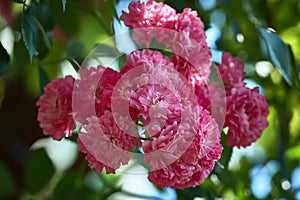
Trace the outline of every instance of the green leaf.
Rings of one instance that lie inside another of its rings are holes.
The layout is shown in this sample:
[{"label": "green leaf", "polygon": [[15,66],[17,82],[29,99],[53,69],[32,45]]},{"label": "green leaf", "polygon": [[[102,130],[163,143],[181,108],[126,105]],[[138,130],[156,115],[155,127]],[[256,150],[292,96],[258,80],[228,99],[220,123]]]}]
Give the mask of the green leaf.
[{"label": "green leaf", "polygon": [[49,7],[45,1],[46,0],[42,0],[36,1],[38,0],[32,0],[30,4],[30,11],[33,16],[37,19],[40,25],[45,31],[46,32],[52,30],[55,24],[54,21],[53,15]]},{"label": "green leaf", "polygon": [[36,27],[34,18],[30,12],[26,11],[23,18],[21,28],[22,35],[25,46],[29,54],[30,58],[30,62],[32,62],[32,58],[36,56],[38,56],[39,53],[37,49],[37,39],[38,31]]},{"label": "green leaf", "polygon": [[290,45],[288,45],[289,51],[291,56],[292,68],[294,70],[295,74],[293,77],[296,81],[296,87],[299,88],[300,88],[300,69],[296,62],[296,59],[294,54],[292,50]]},{"label": "green leaf", "polygon": [[24,1],[25,0],[10,0],[13,2],[18,3],[22,3],[23,5]]},{"label": "green leaf", "polygon": [[62,0],[63,11],[65,11],[66,7],[66,4],[67,0]]},{"label": "green leaf", "polygon": [[30,4],[30,13],[32,14],[36,28],[37,28],[38,32],[36,36],[37,44],[37,49],[39,53],[38,57],[39,59],[43,59],[47,55],[51,48],[52,44],[52,34],[51,32],[54,26],[54,20],[53,15],[47,3],[43,0],[38,1],[36,0],[32,0]]},{"label": "green leaf", "polygon": [[14,194],[16,190],[14,182],[9,171],[4,164],[0,161],[0,189],[0,198],[8,198],[8,197],[13,195]]},{"label": "green leaf", "polygon": [[9,64],[10,60],[10,58],[6,50],[3,46],[1,42],[0,43],[0,76],[6,72],[8,71]]},{"label": "green leaf", "polygon": [[35,22],[42,35],[43,40],[45,44],[49,51],[51,48],[51,44],[49,36],[47,35],[43,27],[40,23],[36,18],[35,16],[34,18]]},{"label": "green leaf", "polygon": [[54,173],[54,169],[51,162],[46,153],[44,150],[39,150],[32,152],[32,153],[29,159],[26,171],[26,187],[29,191],[32,194],[36,193],[42,189],[51,179],[51,178]]},{"label": "green leaf", "polygon": [[221,143],[223,147],[222,155],[219,161],[218,161],[220,165],[223,165],[221,166],[227,168],[232,154],[232,148],[228,146],[227,147],[226,140],[226,136],[223,130],[221,133]]},{"label": "green leaf", "polygon": [[266,53],[268,58],[278,69],[285,80],[289,85],[293,85],[292,62],[292,57],[291,52],[287,44],[276,34],[270,30],[259,27],[257,29],[259,33],[262,40],[262,46],[263,44],[266,48]]},{"label": "green leaf", "polygon": [[72,40],[68,41],[68,42],[66,46],[66,53],[68,57],[74,59],[78,59],[80,60],[84,58],[84,45],[82,43]]},{"label": "green leaf", "polygon": [[[102,199],[101,194],[97,193],[95,197],[96,192],[93,191],[87,188],[84,183],[85,179],[84,175],[79,171],[78,170],[76,171],[69,171],[58,184],[54,191],[53,199],[59,200],[63,200],[84,199]],[[93,197],[93,194],[95,198],[91,198]]]},{"label": "green leaf", "polygon": [[300,160],[300,145],[298,145],[294,147],[288,149],[286,153],[287,158],[291,160],[295,159],[296,160]]},{"label": "green leaf", "polygon": [[45,85],[47,85],[50,81],[47,74],[43,68],[41,67],[43,66],[39,66],[38,68],[40,88],[40,94],[42,95],[44,93],[44,89],[43,89]]}]

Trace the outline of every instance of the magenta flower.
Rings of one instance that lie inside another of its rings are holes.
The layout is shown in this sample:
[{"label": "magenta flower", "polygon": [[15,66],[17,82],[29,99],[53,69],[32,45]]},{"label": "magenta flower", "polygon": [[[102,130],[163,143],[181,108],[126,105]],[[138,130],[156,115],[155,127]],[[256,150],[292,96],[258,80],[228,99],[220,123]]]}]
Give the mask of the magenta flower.
[{"label": "magenta flower", "polygon": [[183,33],[188,37],[194,40],[198,43],[203,45],[207,45],[206,42],[206,37],[204,29],[204,25],[200,18],[199,19],[198,15],[196,11],[193,11],[189,8],[185,8],[182,13],[179,13],[175,24],[175,30],[179,31],[179,32]]},{"label": "magenta flower", "polygon": [[143,49],[145,50],[137,50],[130,53],[126,58],[126,62],[124,67],[121,71],[121,74],[123,74],[130,70],[131,68],[136,67],[142,67],[144,66],[150,69],[152,68],[159,67],[172,67],[173,69],[173,64],[168,57],[164,56],[159,52],[158,51],[154,51],[147,49]]},{"label": "magenta flower", "polygon": [[[158,3],[153,0],[149,0],[147,3],[138,1],[136,2],[131,2],[129,5],[129,12],[127,13],[123,11],[120,20],[124,21],[125,25],[130,28],[134,28],[133,37],[139,45],[144,45],[149,46],[150,42],[154,35],[159,35],[163,36],[164,34],[163,28],[173,29],[174,27],[176,16],[176,10],[167,5],[163,3]],[[163,29],[153,29],[153,27],[159,28]]]},{"label": "magenta flower", "polygon": [[227,91],[231,91],[229,90],[233,87],[236,87],[244,85],[243,81],[245,77],[244,66],[244,64],[237,58],[233,57],[230,53],[224,52],[222,55],[222,62],[219,66],[219,71],[225,87]]},{"label": "magenta flower", "polygon": [[[158,134],[154,136],[152,140],[145,141],[143,144],[143,149],[145,153],[145,161],[154,168],[149,175],[149,180],[158,186],[163,187],[169,187],[181,189],[188,187],[195,187],[202,183],[208,176],[211,172],[214,166],[216,160],[220,158],[222,150],[219,131],[216,123],[214,119],[210,117],[209,112],[199,107],[198,108],[199,115],[197,118],[194,112],[189,113],[190,119],[183,118],[184,120],[178,126],[176,123],[168,126]],[[194,129],[194,127],[196,121],[197,129]],[[184,116],[189,114],[185,112]]]},{"label": "magenta flower", "polygon": [[76,126],[73,118],[72,109],[72,95],[74,83],[75,79],[69,75],[64,78],[59,78],[52,81],[44,87],[44,93],[38,100],[36,105],[39,107],[37,120],[40,122],[40,127],[42,128],[45,135],[50,135],[56,140],[60,140],[64,137],[65,133],[67,137],[72,136],[72,131]]},{"label": "magenta flower", "polygon": [[123,11],[121,16],[120,18],[123,22],[124,20],[125,25],[131,28],[152,27],[166,27],[170,22],[174,21],[175,15],[176,17],[176,12],[174,9],[167,5],[163,3],[159,3],[154,1],[155,0],[150,0],[147,2],[141,2],[139,1],[130,3],[128,9],[129,7],[129,12],[127,13]]},{"label": "magenta flower", "polygon": [[74,116],[76,120],[82,123],[89,117],[95,116],[99,117],[103,114],[105,110],[111,110],[111,96],[115,85],[120,78],[120,74],[110,68],[106,68],[102,66],[98,66],[97,68],[84,68],[79,71],[80,76],[80,80],[76,80],[75,85],[73,96],[73,106]]},{"label": "magenta flower", "polygon": [[99,118],[93,117],[87,119],[88,124],[83,126],[79,134],[78,141],[78,147],[80,151],[86,154],[86,159],[89,163],[89,166],[96,169],[98,173],[101,173],[104,167],[106,168],[106,173],[115,173],[115,170],[119,168],[122,165],[127,164],[129,160],[133,155],[129,150],[136,147],[141,145],[138,135],[137,130],[135,136],[129,135],[122,131],[115,122],[114,117],[110,111],[105,111],[103,115]]},{"label": "magenta flower", "polygon": [[143,123],[143,128],[148,130],[148,133],[150,136],[160,130],[166,125],[175,122],[180,123],[181,112],[180,107],[179,100],[174,93],[167,88],[161,85],[157,84],[153,85],[154,84],[150,84],[139,88],[134,92],[133,92],[129,102],[129,108],[131,115],[132,119],[138,120],[141,119]]},{"label": "magenta flower", "polygon": [[268,126],[267,117],[269,112],[267,102],[264,96],[259,93],[258,88],[250,89],[243,86],[235,87],[230,90],[230,95],[227,100],[227,112],[225,122],[225,127],[228,126],[229,130],[227,136],[226,143],[230,146],[245,147],[256,141],[261,135],[263,130]]}]

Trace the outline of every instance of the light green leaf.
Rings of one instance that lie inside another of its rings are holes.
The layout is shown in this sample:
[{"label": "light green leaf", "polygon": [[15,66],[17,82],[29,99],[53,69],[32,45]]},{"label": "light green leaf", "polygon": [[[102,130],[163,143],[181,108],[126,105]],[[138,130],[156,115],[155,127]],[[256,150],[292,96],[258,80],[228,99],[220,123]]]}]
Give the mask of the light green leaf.
[{"label": "light green leaf", "polygon": [[286,153],[288,159],[295,160],[293,159],[300,160],[300,145],[298,145],[296,146],[291,148],[290,147]]}]

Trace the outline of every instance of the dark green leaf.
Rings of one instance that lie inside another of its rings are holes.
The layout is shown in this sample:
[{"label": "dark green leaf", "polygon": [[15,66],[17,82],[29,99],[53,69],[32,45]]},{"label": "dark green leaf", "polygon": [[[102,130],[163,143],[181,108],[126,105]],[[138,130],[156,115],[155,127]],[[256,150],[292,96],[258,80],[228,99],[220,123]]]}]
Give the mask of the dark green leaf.
[{"label": "dark green leaf", "polygon": [[38,59],[43,59],[48,53],[51,48],[52,44],[52,34],[51,32],[54,26],[54,21],[52,13],[49,7],[44,0],[36,1],[38,0],[32,0],[30,4],[30,11],[33,16],[36,28],[38,29],[38,35],[36,36],[37,44],[37,49],[39,52]]},{"label": "dark green leaf", "polygon": [[49,51],[51,48],[51,40],[50,42],[51,36],[49,39],[49,36],[45,31],[43,27],[36,18],[35,16],[34,18],[35,22],[42,35],[43,41],[48,49]]},{"label": "dark green leaf", "polygon": [[222,131],[221,136],[221,143],[223,147],[223,150],[222,155],[219,161],[218,161],[220,165],[223,165],[221,166],[227,168],[228,166],[228,164],[230,160],[232,152],[232,148],[226,145],[226,136],[224,132],[225,131]]},{"label": "dark green leaf", "polygon": [[12,2],[19,3],[24,3],[24,0],[11,0]]},{"label": "dark green leaf", "polygon": [[62,0],[63,11],[65,11],[66,5],[67,0]]},{"label": "dark green leaf", "polygon": [[0,76],[5,73],[8,69],[10,60],[10,58],[6,50],[3,46],[1,42],[0,43]]},{"label": "dark green leaf", "polygon": [[285,80],[289,85],[292,85],[292,74],[291,57],[289,48],[278,35],[271,31],[260,27],[258,27],[258,31],[261,37],[263,45],[265,45],[266,49],[266,55],[271,62],[276,66]]},{"label": "dark green leaf", "polygon": [[39,150],[32,152],[32,153],[29,159],[26,172],[26,186],[30,193],[35,193],[39,191],[49,182],[51,178],[54,173],[54,169],[50,160],[46,154],[47,153],[43,150]]},{"label": "dark green leaf", "polygon": [[78,59],[80,60],[84,58],[84,45],[82,43],[72,40],[68,41],[68,42],[66,46],[66,52],[68,57],[74,59]]},{"label": "dark green leaf", "polygon": [[9,171],[4,164],[0,161],[0,189],[0,198],[6,198],[14,194],[16,190],[14,182]]},{"label": "dark green leaf", "polygon": [[44,89],[43,89],[45,85],[47,85],[49,83],[49,79],[47,74],[44,69],[40,66],[38,68],[39,76],[40,94],[42,95],[44,93]]},{"label": "dark green leaf", "polygon": [[49,7],[44,0],[36,1],[38,0],[32,0],[30,4],[30,11],[33,16],[37,19],[40,25],[45,31],[45,32],[51,30],[54,26],[54,21],[52,13]]},{"label": "dark green leaf", "polygon": [[30,61],[32,61],[32,58],[38,55],[39,53],[37,49],[37,39],[38,31],[35,22],[34,18],[31,13],[26,11],[24,14],[24,17],[22,21],[22,25],[21,29],[23,40],[30,57]]},{"label": "dark green leaf", "polygon": [[52,15],[48,6],[44,0],[38,1],[35,0],[31,1],[29,9],[26,10],[23,18],[21,30],[23,38],[27,51],[29,52],[30,60],[31,62],[33,57],[38,57],[40,59],[44,58],[48,53],[51,47],[52,39],[51,31],[54,25],[54,21]]},{"label": "dark green leaf", "polygon": [[[84,181],[85,177],[80,172],[76,171],[77,172],[69,171],[58,184],[54,191],[54,199],[61,200],[85,199],[92,199],[92,195],[94,195],[93,191],[89,189],[85,186]],[[103,199],[98,194],[96,199]]]}]

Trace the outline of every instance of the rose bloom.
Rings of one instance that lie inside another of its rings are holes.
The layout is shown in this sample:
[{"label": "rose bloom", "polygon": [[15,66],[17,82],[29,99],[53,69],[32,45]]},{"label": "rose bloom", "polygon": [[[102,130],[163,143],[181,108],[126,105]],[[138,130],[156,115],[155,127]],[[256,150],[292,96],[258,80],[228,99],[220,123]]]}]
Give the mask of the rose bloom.
[{"label": "rose bloom", "polygon": [[54,80],[47,84],[44,88],[44,93],[39,99],[36,104],[39,108],[38,109],[38,115],[37,119],[40,123],[40,127],[42,128],[45,135],[50,135],[56,140],[61,140],[64,136],[66,132],[66,137],[72,136],[72,130],[76,128],[76,126],[73,118],[72,107],[72,95],[74,83],[75,79],[71,76],[67,76],[64,78],[58,78]]},{"label": "rose bloom", "polygon": [[224,52],[222,55],[222,62],[219,66],[218,68],[222,79],[226,90],[229,91],[232,87],[236,87],[244,85],[243,81],[245,77],[244,66],[244,64],[237,58],[233,57],[230,53]]},{"label": "rose bloom", "polygon": [[120,78],[120,74],[110,68],[106,68],[102,66],[98,66],[97,68],[84,68],[79,71],[80,79],[75,81],[75,86],[73,96],[73,104],[74,116],[76,120],[82,123],[89,117],[96,116],[100,117],[104,112],[106,110],[111,110],[111,96],[115,85]]},{"label": "rose bloom", "polygon": [[[208,176],[211,172],[217,159],[221,157],[222,147],[220,143],[220,134],[215,120],[210,116],[208,111],[204,110],[202,107],[198,107],[199,116],[197,117],[191,109],[188,116],[191,117],[186,119],[187,113],[183,113],[183,121],[179,124],[175,123],[167,126],[154,136],[152,140],[148,140],[143,143],[143,149],[145,153],[145,162],[152,166],[152,170],[149,174],[149,180],[157,186],[164,187],[169,187],[179,189],[183,189],[189,187],[195,187],[202,183]],[[195,125],[198,127],[195,129]]]},{"label": "rose bloom", "polygon": [[228,125],[229,129],[226,140],[227,145],[232,147],[234,146],[241,147],[245,147],[256,141],[261,135],[264,129],[268,126],[267,117],[269,112],[267,102],[264,96],[259,93],[258,88],[250,89],[243,86],[235,87],[230,90],[231,95],[227,97],[227,111],[224,128]]},{"label": "rose bloom", "polygon": [[127,55],[126,60],[125,66],[122,69],[120,73],[123,74],[124,74],[134,67],[140,67],[145,66],[148,68],[154,68],[158,66],[167,67],[171,67],[172,69],[174,65],[173,64],[167,56],[163,56],[159,51],[155,51],[147,49],[143,49],[145,50],[136,50]]},{"label": "rose bloom", "polygon": [[155,2],[154,0],[150,0],[147,2],[141,2],[139,1],[130,3],[128,9],[129,7],[129,13],[122,11],[122,15],[120,16],[120,20],[124,21],[125,25],[130,28],[134,28],[133,37],[139,45],[144,45],[149,46],[154,34],[158,34],[160,31],[163,36],[164,33],[162,29],[151,29],[154,27],[173,29],[176,17],[176,11],[172,8],[166,4],[162,3]]},{"label": "rose bloom", "polygon": [[129,12],[122,11],[122,16],[121,14],[120,20],[124,21],[125,25],[131,28],[150,27],[165,27],[169,22],[174,20],[174,18],[176,15],[176,11],[172,8],[166,4],[162,3],[155,2],[154,0],[150,0],[147,2],[141,2],[139,1],[130,3],[128,9],[129,7]]},{"label": "rose bloom", "polygon": [[109,111],[105,111],[103,115],[99,118],[95,117],[95,116],[87,119],[87,124],[83,126],[79,134],[78,141],[78,150],[88,155],[85,157],[88,162],[90,167],[96,169],[98,173],[102,172],[103,168],[105,168],[107,174],[112,173],[122,165],[127,164],[129,160],[133,155],[129,150],[136,147],[141,145],[138,135],[137,130],[135,136],[130,135],[121,130],[115,122],[113,114]]}]

